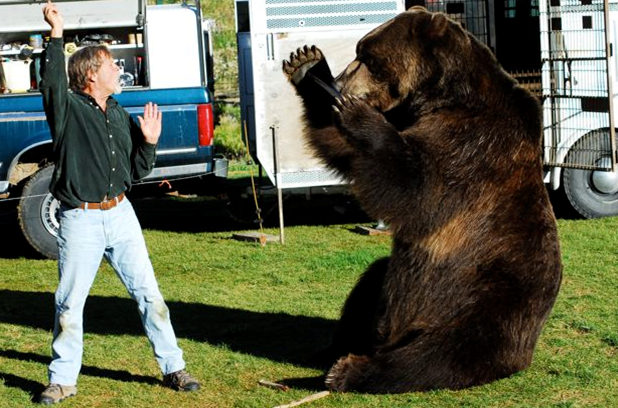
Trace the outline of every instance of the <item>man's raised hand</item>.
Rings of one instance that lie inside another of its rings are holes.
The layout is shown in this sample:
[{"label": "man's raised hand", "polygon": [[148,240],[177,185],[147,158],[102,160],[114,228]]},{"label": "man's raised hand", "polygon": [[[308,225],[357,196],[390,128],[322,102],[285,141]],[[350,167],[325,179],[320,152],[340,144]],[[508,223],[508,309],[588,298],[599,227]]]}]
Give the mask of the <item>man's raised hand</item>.
[{"label": "man's raised hand", "polygon": [[161,133],[162,123],[162,112],[158,108],[157,104],[150,102],[144,106],[144,116],[138,116],[139,123],[146,142],[153,144],[157,143]]}]

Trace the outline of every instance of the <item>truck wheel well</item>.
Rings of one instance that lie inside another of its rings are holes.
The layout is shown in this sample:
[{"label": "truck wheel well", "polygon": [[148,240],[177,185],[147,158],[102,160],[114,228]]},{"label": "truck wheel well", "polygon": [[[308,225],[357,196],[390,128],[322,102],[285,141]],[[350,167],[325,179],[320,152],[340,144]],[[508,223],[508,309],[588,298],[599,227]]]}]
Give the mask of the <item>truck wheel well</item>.
[{"label": "truck wheel well", "polygon": [[51,143],[44,143],[46,144],[39,145],[25,151],[19,156],[17,161],[9,170],[9,179],[11,186],[17,186],[20,190],[26,180],[40,169],[47,164],[52,162],[51,158],[52,154],[52,147]]}]

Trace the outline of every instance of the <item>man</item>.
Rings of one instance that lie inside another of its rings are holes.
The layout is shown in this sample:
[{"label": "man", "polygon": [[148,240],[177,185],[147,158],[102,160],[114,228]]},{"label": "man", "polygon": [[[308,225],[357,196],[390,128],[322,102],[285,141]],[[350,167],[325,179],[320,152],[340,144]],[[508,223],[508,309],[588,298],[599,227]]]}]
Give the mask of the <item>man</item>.
[{"label": "man", "polygon": [[51,26],[51,39],[43,56],[41,89],[46,115],[52,133],[55,168],[49,190],[61,203],[58,238],[59,252],[58,264],[59,282],[55,297],[55,324],[48,387],[41,393],[41,404],[52,404],[74,395],[83,352],[83,307],[103,256],[115,270],[133,299],[137,302],[143,325],[163,374],[163,384],[177,390],[192,391],[199,389],[199,383],[186,372],[181,350],[178,346],[166,306],[157,284],[138,220],[129,201],[124,195],[133,182],[147,175],[154,165],[156,144],[161,132],[162,113],[151,102],[145,106],[143,117],[138,117],[139,127],[110,95],[120,92],[119,70],[106,46],[86,47],[72,54],[68,65],[69,81],[67,85],[63,47],[64,20],[56,5],[49,1],[43,9],[45,21]]}]

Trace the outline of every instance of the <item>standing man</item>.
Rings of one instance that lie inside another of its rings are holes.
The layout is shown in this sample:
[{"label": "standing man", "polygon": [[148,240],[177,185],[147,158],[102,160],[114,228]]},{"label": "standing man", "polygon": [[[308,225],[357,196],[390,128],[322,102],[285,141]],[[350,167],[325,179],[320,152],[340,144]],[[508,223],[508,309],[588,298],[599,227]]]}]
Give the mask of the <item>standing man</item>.
[{"label": "standing man", "polygon": [[39,397],[42,404],[56,403],[77,393],[76,384],[82,361],[83,347],[83,310],[85,302],[103,256],[109,262],[137,304],[145,331],[163,374],[163,384],[176,390],[193,391],[199,388],[199,382],[185,371],[185,364],[172,327],[168,309],[159,290],[138,220],[125,193],[135,181],[150,173],[154,165],[156,144],[161,132],[162,115],[156,104],[147,104],[138,126],[111,95],[120,92],[119,70],[106,46],[86,47],[72,54],[68,66],[69,84],[66,77],[63,43],[64,20],[56,5],[49,1],[43,8],[45,21],[51,26],[51,40],[43,56],[41,89],[46,115],[52,133],[55,168],[49,190],[61,203],[58,238],[59,252],[58,262],[59,282],[55,295],[55,322],[52,346],[52,361],[49,367],[49,384]]}]

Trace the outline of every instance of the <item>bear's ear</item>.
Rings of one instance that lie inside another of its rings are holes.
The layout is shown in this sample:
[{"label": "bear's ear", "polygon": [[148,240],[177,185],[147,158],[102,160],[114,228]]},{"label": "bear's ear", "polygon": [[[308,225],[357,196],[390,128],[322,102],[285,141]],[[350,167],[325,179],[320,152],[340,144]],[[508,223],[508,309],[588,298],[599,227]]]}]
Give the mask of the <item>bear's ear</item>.
[{"label": "bear's ear", "polygon": [[422,11],[426,12],[427,10],[426,8],[420,5],[414,5],[410,7],[405,11]]},{"label": "bear's ear", "polygon": [[433,13],[431,19],[431,23],[430,36],[434,38],[438,38],[444,35],[449,23],[447,18],[445,14],[441,13]]}]

